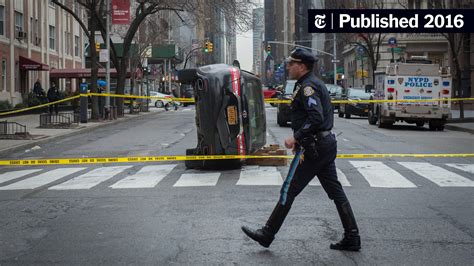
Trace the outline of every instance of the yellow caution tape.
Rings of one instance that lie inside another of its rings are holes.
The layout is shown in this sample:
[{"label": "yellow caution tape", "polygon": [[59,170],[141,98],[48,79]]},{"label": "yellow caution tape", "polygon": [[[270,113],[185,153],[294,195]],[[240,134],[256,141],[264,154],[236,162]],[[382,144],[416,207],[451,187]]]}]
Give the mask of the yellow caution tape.
[{"label": "yellow caution tape", "polygon": [[31,107],[5,112],[0,113],[0,116],[5,115],[13,114],[23,112],[30,110],[37,109],[49,106],[50,105],[57,104],[63,102],[69,101],[80,97],[80,95],[76,95],[71,97],[56,101],[43,104]]},{"label": "yellow caution tape", "polygon": [[[0,166],[23,166],[46,165],[68,165],[91,164],[124,163],[133,163],[171,161],[200,160],[217,160],[240,159],[286,158],[290,159],[294,157],[290,155],[209,155],[183,156],[180,155],[176,156],[156,156],[138,157],[96,158],[66,158],[23,160],[0,160]],[[474,157],[474,154],[340,154],[336,157],[342,159],[383,158],[403,157],[408,158],[443,158],[466,157]]]},{"label": "yellow caution tape", "polygon": [[[0,113],[0,116],[18,113],[23,112],[30,110],[46,107],[50,105],[68,101],[82,97],[94,96],[103,97],[114,97],[118,98],[139,99],[161,99],[170,101],[183,102],[194,103],[196,99],[192,98],[172,98],[153,96],[148,96],[128,95],[122,94],[100,93],[87,93],[74,96],[53,102],[43,104],[32,107],[11,111]],[[341,100],[331,101],[331,103],[382,103],[386,102],[391,103],[412,102],[416,103],[423,102],[429,102],[448,101],[452,102],[465,101],[473,101],[474,98],[438,98],[434,99],[412,99],[382,100]],[[268,99],[264,99],[266,103],[281,103],[288,104],[292,102],[289,100],[283,100],[272,98]]]},{"label": "yellow caution tape", "polygon": [[[370,103],[383,103],[385,102],[390,103],[411,102],[419,103],[420,102],[427,102],[448,101],[454,102],[461,101],[470,101],[474,100],[474,98],[437,98],[433,99],[408,99],[386,100],[335,100],[330,102],[334,104],[337,103]],[[268,99],[265,99],[265,102],[270,103],[284,103],[288,104],[291,103],[291,100]]]}]

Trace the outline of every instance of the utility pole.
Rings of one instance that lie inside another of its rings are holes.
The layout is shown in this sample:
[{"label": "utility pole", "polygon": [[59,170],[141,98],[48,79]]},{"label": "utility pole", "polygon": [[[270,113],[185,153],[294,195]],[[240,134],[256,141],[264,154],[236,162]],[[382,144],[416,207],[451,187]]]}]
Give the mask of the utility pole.
[{"label": "utility pole", "polygon": [[334,59],[333,57],[334,71],[334,85],[338,84],[337,83],[337,79],[336,75],[337,69],[337,56],[336,39],[336,35],[337,34],[333,33],[333,53]]},{"label": "utility pole", "polygon": [[[111,25],[110,16],[111,9],[110,8],[111,4],[111,0],[106,0],[106,41],[105,39],[106,44],[106,48],[108,56],[106,64],[106,94],[110,94],[111,79],[110,78],[110,23]],[[105,100],[105,111],[108,115],[108,117],[110,120],[111,116],[110,97],[108,95]]]}]

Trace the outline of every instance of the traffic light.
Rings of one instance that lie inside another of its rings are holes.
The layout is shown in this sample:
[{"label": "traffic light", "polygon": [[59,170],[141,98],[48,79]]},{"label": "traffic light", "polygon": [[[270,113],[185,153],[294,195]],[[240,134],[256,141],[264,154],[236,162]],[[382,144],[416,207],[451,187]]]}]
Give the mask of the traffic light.
[{"label": "traffic light", "polygon": [[100,43],[96,42],[95,45],[96,51],[99,52],[101,48],[100,45]]},{"label": "traffic light", "polygon": [[266,50],[268,55],[272,54],[271,53],[271,45],[267,45],[267,46]]},{"label": "traffic light", "polygon": [[209,41],[206,41],[204,47],[204,52],[207,53],[209,52]]},{"label": "traffic light", "polygon": [[208,52],[211,53],[213,52],[213,44],[214,43],[210,42],[208,44]]}]

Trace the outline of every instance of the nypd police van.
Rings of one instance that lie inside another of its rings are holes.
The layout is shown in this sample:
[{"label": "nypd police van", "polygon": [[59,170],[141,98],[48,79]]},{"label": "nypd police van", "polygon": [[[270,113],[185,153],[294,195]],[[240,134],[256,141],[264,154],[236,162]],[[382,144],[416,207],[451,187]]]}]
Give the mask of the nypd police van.
[{"label": "nypd police van", "polygon": [[[369,114],[368,118],[369,124],[375,125],[376,124],[380,127],[388,127],[399,121],[416,124],[416,126],[421,127],[428,123],[430,130],[443,130],[447,119],[451,117],[451,103],[447,99],[451,97],[452,80],[448,70],[439,66],[426,59],[420,58],[413,58],[404,62],[399,62],[391,63],[386,67],[386,71],[374,73],[375,78],[374,91],[372,99],[379,100],[403,100],[399,102],[392,102],[372,103],[369,107]],[[433,99],[440,99],[433,101],[427,101]]]}]

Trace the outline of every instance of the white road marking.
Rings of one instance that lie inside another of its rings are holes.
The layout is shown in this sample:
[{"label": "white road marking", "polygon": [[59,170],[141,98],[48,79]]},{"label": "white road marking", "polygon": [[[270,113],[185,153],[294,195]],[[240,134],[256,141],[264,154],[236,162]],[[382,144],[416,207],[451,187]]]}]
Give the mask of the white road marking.
[{"label": "white road marking", "polygon": [[419,162],[398,162],[403,166],[413,171],[419,175],[429,180],[442,187],[470,187],[474,186],[474,181],[470,180],[459,175],[455,173],[429,163]]},{"label": "white road marking", "polygon": [[348,141],[350,140],[343,138],[342,137],[343,141],[349,142]]},{"label": "white road marking", "polygon": [[85,189],[89,189],[109,179],[127,169],[133,166],[114,166],[112,167],[105,167],[97,168],[89,172],[74,178],[65,182],[49,188],[51,190],[66,190]]},{"label": "white road marking", "polygon": [[[351,185],[348,180],[345,174],[338,168],[336,168],[337,176],[338,174],[338,179],[342,186],[351,186]],[[312,181],[308,184],[311,186],[321,186],[319,179],[316,177],[314,177]]]},{"label": "white road marking", "polygon": [[470,173],[474,175],[474,164],[445,164],[451,167],[456,168],[463,171]]},{"label": "white road marking", "polygon": [[416,185],[404,177],[396,171],[389,167],[383,163],[378,161],[349,161],[363,176],[368,182],[371,187],[396,188],[413,188],[417,187]]},{"label": "white road marking", "polygon": [[253,185],[262,186],[271,185],[282,186],[283,182],[281,174],[276,167],[254,166],[243,166],[241,170],[240,177],[236,184],[237,185]]},{"label": "white road marking", "polygon": [[66,176],[85,169],[87,168],[58,168],[27,179],[17,182],[16,182],[4,187],[0,187],[0,190],[11,190],[30,189],[34,189],[50,183],[60,179]]},{"label": "white road marking", "polygon": [[182,174],[178,181],[172,186],[177,187],[185,187],[206,186],[215,186],[217,183],[220,176],[220,173],[184,173],[186,174]]},{"label": "white road marking", "polygon": [[0,174],[0,183],[6,182],[14,179],[34,173],[43,170],[41,169],[31,169],[29,170],[21,170],[3,173],[4,174]]},{"label": "white road marking", "polygon": [[170,165],[160,165],[146,166],[141,169],[135,174],[127,177],[121,180],[110,186],[110,187],[114,189],[133,188],[153,188],[167,175],[176,167],[176,164],[172,164]]}]

